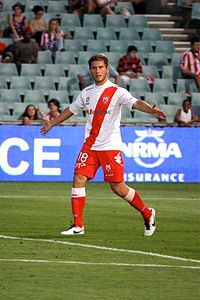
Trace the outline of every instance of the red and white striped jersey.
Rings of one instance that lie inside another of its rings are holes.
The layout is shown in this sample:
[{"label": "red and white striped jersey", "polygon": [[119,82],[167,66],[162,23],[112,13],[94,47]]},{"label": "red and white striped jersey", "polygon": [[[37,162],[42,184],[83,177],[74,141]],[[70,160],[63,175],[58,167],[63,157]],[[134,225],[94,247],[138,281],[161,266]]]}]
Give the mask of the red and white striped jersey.
[{"label": "red and white striped jersey", "polygon": [[182,59],[181,64],[183,67],[188,68],[189,71],[196,74],[200,73],[200,51],[199,51],[195,53],[194,54],[191,50],[189,51],[184,52]]},{"label": "red and white striped jersey", "polygon": [[108,80],[105,84],[98,86],[94,84],[89,86],[82,90],[76,100],[71,104],[69,108],[72,113],[76,115],[81,110],[86,110],[87,117],[87,121],[85,131],[85,140],[84,144],[89,146],[93,150],[122,150],[122,142],[120,130],[121,109],[124,104],[131,110],[134,103],[137,99],[132,96],[127,90],[115,84]]}]

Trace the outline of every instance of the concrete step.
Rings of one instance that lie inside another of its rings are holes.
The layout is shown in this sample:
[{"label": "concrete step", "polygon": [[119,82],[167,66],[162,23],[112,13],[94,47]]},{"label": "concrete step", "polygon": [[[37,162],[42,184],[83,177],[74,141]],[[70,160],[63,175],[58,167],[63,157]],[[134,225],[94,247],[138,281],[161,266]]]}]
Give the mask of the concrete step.
[{"label": "concrete step", "polygon": [[188,41],[189,37],[187,34],[162,34],[163,40],[176,41]]},{"label": "concrete step", "polygon": [[174,28],[175,26],[175,22],[173,21],[148,21],[149,27],[152,28],[161,28],[159,27],[166,28]]},{"label": "concrete step", "polygon": [[156,15],[150,14],[146,14],[145,16],[147,17],[148,21],[175,21],[173,22],[177,21],[181,21],[182,20],[182,16],[173,16],[169,14],[154,14]]}]

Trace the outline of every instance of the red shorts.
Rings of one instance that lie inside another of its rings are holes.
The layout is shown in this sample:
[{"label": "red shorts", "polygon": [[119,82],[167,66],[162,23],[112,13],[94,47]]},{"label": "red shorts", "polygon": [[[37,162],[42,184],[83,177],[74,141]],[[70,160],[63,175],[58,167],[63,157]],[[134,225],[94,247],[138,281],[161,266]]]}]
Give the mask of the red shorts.
[{"label": "red shorts", "polygon": [[124,179],[124,164],[122,156],[122,152],[119,150],[114,150],[98,151],[90,150],[87,146],[83,146],[77,158],[74,173],[83,175],[91,179],[95,176],[96,172],[101,165],[104,173],[104,180],[108,182],[122,182]]}]

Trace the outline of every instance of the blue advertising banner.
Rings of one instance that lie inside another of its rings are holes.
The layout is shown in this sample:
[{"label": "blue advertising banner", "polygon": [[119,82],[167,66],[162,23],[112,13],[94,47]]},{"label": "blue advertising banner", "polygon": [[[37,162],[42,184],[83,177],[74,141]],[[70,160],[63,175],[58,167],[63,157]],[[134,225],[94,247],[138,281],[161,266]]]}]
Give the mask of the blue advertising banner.
[{"label": "blue advertising banner", "polygon": [[[44,137],[40,135],[40,126],[30,126],[2,125],[0,128],[0,181],[72,181],[73,177],[73,171],[76,158],[81,148],[84,138],[84,126],[59,126],[54,128]],[[134,182],[200,182],[200,128],[181,128],[169,127],[163,128],[135,127],[127,126],[121,128],[123,143],[123,154],[125,166],[125,173],[124,177],[125,181]],[[103,181],[103,174],[101,168],[96,175],[94,181]]]}]

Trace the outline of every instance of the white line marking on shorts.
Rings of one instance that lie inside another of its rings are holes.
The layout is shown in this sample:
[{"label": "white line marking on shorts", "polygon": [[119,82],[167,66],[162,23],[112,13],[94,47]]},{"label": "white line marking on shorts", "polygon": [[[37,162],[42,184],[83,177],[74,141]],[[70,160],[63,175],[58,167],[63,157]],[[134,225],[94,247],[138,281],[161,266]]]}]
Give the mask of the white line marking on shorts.
[{"label": "white line marking on shorts", "polygon": [[43,242],[60,244],[74,246],[82,247],[108,251],[121,252],[132,253],[144,255],[151,256],[168,259],[180,261],[184,261],[191,262],[200,263],[200,260],[196,260],[188,258],[184,258],[180,257],[166,255],[157,253],[147,252],[142,251],[125,249],[115,248],[100,246],[85,244],[76,243],[64,241],[55,240],[41,239],[30,238],[20,237],[8,236],[0,235],[0,238],[5,239],[21,240],[28,241],[32,241]]},{"label": "white line marking on shorts", "polygon": [[152,264],[138,264],[118,263],[110,263],[112,262],[104,263],[89,262],[73,261],[65,261],[57,260],[59,261],[53,260],[42,260],[22,259],[0,259],[0,261],[5,262],[11,262],[38,263],[47,263],[68,264],[81,265],[108,266],[122,266],[129,267],[139,267],[162,268],[173,268],[192,269],[200,269],[200,267],[194,266],[183,266],[185,265],[177,266],[170,265]]}]

